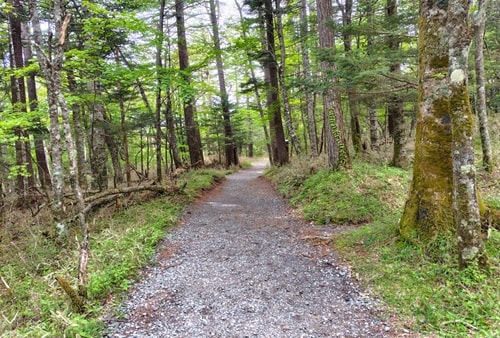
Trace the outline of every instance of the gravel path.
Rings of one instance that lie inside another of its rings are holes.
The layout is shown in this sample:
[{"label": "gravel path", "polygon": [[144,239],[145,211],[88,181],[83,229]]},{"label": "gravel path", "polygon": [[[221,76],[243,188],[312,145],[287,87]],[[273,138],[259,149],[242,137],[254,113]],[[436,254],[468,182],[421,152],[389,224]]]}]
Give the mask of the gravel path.
[{"label": "gravel path", "polygon": [[264,168],[262,163],[251,168],[229,176],[226,181],[196,204],[190,207],[183,222],[170,233],[156,259],[157,264],[147,269],[144,278],[133,287],[126,302],[119,307],[123,318],[112,318],[107,321],[107,337],[369,337],[399,337],[389,325],[380,319],[374,302],[361,294],[349,271],[337,265],[335,258],[326,245],[317,245],[326,238],[324,232],[333,231],[327,227],[315,227],[301,220],[292,213],[266,180],[260,177]]}]

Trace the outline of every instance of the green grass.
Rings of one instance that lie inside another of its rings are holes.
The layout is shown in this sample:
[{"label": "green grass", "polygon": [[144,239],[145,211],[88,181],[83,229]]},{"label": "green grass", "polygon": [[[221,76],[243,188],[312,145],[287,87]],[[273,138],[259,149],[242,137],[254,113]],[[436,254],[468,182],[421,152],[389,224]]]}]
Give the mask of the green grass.
[{"label": "green grass", "polygon": [[183,187],[182,193],[172,196],[165,195],[153,198],[143,198],[137,203],[124,210],[101,214],[90,221],[91,235],[91,248],[88,269],[89,273],[87,313],[83,315],[72,312],[69,299],[56,282],[55,276],[64,276],[72,285],[76,285],[78,257],[78,229],[71,229],[67,238],[59,238],[50,225],[38,222],[0,232],[0,275],[9,287],[0,282],[0,337],[97,337],[101,336],[102,324],[98,316],[102,313],[104,303],[120,299],[120,295],[138,278],[139,269],[148,264],[160,241],[171,226],[176,223],[184,206],[223,178],[227,172],[212,170],[200,170],[185,173],[178,179],[177,186]]},{"label": "green grass", "polygon": [[[335,235],[333,244],[342,257],[348,261],[364,286],[376,297],[381,298],[390,313],[397,314],[400,320],[397,324],[418,332],[443,337],[500,337],[500,233],[494,229],[487,243],[487,248],[492,270],[487,274],[476,268],[460,270],[457,265],[456,240],[452,238],[439,238],[432,245],[432,250],[417,247],[398,239],[398,224],[409,185],[410,173],[399,169],[363,163],[354,163],[351,170],[334,172],[323,168],[312,175],[305,164],[293,164],[285,168],[273,168],[268,174],[278,187],[307,218],[318,223],[347,224],[360,224],[355,228]],[[498,208],[498,199],[494,192],[485,191],[484,198],[490,208]],[[300,179],[281,179],[284,172]]]}]

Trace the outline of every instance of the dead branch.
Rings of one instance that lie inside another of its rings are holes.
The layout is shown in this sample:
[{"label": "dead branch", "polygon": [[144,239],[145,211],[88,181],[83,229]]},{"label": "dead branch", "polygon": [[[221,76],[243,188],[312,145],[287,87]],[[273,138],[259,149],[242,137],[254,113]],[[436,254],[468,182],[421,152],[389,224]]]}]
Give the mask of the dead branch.
[{"label": "dead branch", "polygon": [[166,187],[154,185],[149,185],[147,186],[143,186],[127,187],[110,189],[103,192],[92,195],[85,198],[85,204],[87,205],[92,203],[97,200],[105,198],[109,196],[129,193],[143,191],[153,191],[162,194],[169,192],[176,192],[180,189],[176,187]]}]

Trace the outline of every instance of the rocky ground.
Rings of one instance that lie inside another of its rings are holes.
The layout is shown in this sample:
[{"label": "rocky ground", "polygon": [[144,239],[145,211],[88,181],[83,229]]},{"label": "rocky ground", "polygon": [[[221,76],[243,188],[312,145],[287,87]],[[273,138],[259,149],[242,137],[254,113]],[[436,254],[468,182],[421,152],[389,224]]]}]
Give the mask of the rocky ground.
[{"label": "rocky ground", "polygon": [[264,163],[229,176],[225,182],[187,210],[184,220],[168,235],[155,259],[156,264],[145,270],[143,279],[132,288],[126,302],[118,308],[119,316],[107,319],[107,337],[374,337],[398,337],[408,335],[398,332],[381,318],[377,303],[362,293],[348,270],[337,263],[335,256],[325,244],[333,228],[314,226],[295,216],[266,180],[261,177]]}]

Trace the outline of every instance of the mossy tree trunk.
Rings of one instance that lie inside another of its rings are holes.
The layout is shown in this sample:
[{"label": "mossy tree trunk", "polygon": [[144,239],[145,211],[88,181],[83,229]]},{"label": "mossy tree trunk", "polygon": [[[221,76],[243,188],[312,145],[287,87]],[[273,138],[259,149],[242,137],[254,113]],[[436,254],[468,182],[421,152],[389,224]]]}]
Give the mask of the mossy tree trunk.
[{"label": "mossy tree trunk", "polygon": [[430,242],[441,233],[454,233],[454,225],[452,207],[452,189],[451,132],[451,122],[447,80],[448,64],[448,46],[446,36],[447,3],[421,0],[420,5],[419,34],[419,78],[417,114],[416,139],[412,182],[408,199],[405,205],[400,224],[400,233],[403,238],[418,243],[425,244]]},{"label": "mossy tree trunk", "polygon": [[[329,83],[323,95],[324,103],[325,134],[326,138],[328,155],[328,160],[330,168],[337,169],[350,166],[350,158],[347,143],[347,138],[344,123],[343,113],[340,100],[341,99],[339,91],[335,87],[339,81],[337,77],[330,79],[327,78],[327,74],[336,72],[337,68],[333,61],[324,58],[321,62],[321,69],[323,80]],[[333,9],[332,2],[328,0],[316,0],[317,7],[318,21],[319,48],[326,52],[335,53],[335,35],[331,25],[333,16]]]},{"label": "mossy tree trunk", "polygon": [[453,207],[458,238],[459,266],[464,267],[476,263],[483,267],[487,267],[487,260],[481,232],[481,224],[475,176],[476,170],[474,162],[474,148],[473,144],[474,120],[469,100],[467,75],[468,71],[468,59],[469,49],[472,39],[472,32],[469,22],[469,13],[471,13],[471,2],[467,0],[449,0],[447,25],[449,37],[448,43],[449,49],[449,65],[450,107],[452,127],[453,200]]},{"label": "mossy tree trunk", "polygon": [[474,19],[475,31],[475,61],[477,104],[477,113],[479,120],[479,128],[481,139],[483,165],[484,169],[491,172],[494,166],[492,152],[491,143],[488,126],[487,105],[485,85],[484,52],[483,54],[486,19],[486,9],[490,0],[478,0],[478,12]]},{"label": "mossy tree trunk", "polygon": [[[78,293],[74,292],[72,288],[60,278],[57,278],[63,288],[69,295],[76,310],[80,312],[84,311],[83,305],[87,296],[87,289],[88,277],[87,266],[90,248],[89,241],[89,229],[85,215],[85,203],[82,190],[79,183],[77,152],[69,115],[69,108],[62,92],[62,74],[67,29],[69,25],[71,16],[65,14],[64,2],[60,0],[53,1],[53,9],[55,50],[53,54],[48,56],[42,48],[42,32],[35,1],[31,0],[30,5],[36,45],[39,57],[39,64],[46,81],[49,105],[51,140],[57,140],[58,162],[53,169],[62,174],[63,170],[61,164],[62,142],[61,135],[63,133],[69,160],[69,179],[74,194],[76,198],[77,214],[82,233],[82,238],[80,244],[80,249],[78,273]],[[63,180],[56,183],[61,185],[60,190],[63,191]],[[61,218],[60,210],[56,210],[57,216]],[[59,218],[57,222],[63,222]]]}]

